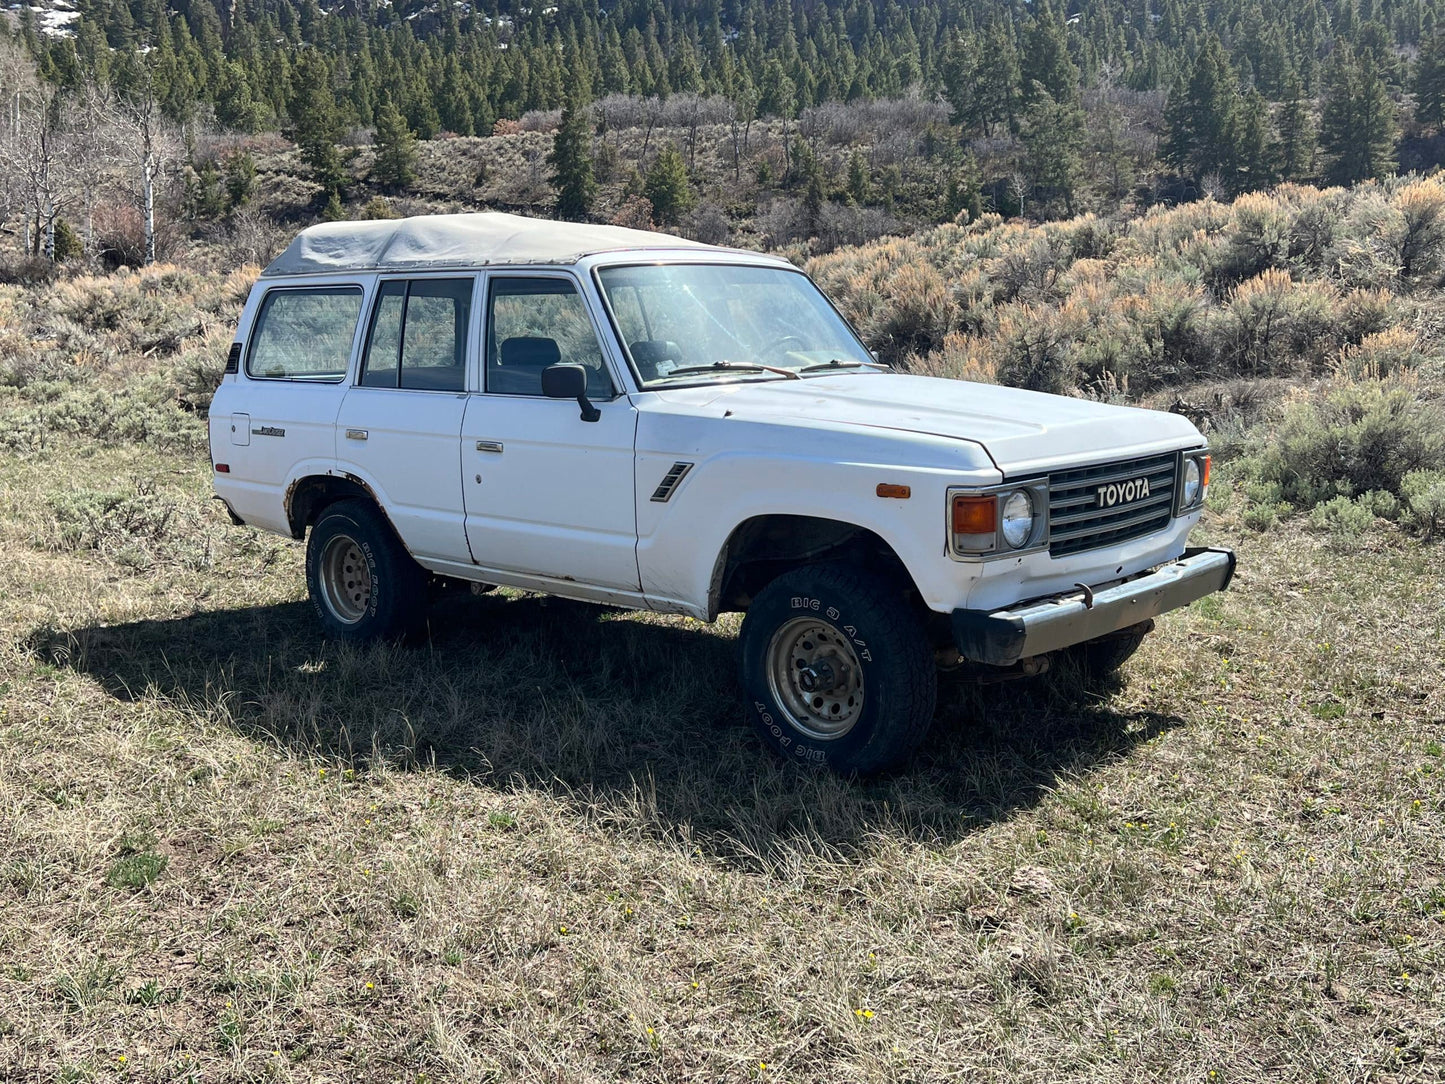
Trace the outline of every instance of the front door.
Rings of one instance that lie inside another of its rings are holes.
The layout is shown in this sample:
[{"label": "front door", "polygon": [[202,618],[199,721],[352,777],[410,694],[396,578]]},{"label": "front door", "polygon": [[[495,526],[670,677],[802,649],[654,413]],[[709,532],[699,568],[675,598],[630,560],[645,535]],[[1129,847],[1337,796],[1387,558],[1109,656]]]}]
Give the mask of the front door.
[{"label": "front door", "polygon": [[[469,398],[463,423],[461,449],[467,537],[474,561],[483,568],[551,581],[565,595],[567,583],[622,592],[639,592],[633,474],[636,410],[618,390],[605,362],[588,308],[570,275],[492,275],[488,277],[484,391]],[[601,412],[597,422],[583,422],[576,401],[543,398],[540,373],[550,364],[577,363],[587,368],[589,396]]]},{"label": "front door", "polygon": [[336,422],[336,453],[339,470],[364,480],[373,490],[408,549],[417,557],[468,563],[457,442],[466,408],[475,275],[384,280],[378,285],[356,384],[347,391]]}]

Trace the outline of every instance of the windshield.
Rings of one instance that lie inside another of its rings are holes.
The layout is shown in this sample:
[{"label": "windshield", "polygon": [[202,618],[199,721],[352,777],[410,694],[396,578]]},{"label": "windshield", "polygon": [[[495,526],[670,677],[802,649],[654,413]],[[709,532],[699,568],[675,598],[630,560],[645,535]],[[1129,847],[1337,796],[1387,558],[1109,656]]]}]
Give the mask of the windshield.
[{"label": "windshield", "polygon": [[643,387],[686,381],[779,379],[832,371],[880,368],[839,315],[805,275],[788,269],[739,265],[667,264],[603,268],[597,276],[631,360]]}]

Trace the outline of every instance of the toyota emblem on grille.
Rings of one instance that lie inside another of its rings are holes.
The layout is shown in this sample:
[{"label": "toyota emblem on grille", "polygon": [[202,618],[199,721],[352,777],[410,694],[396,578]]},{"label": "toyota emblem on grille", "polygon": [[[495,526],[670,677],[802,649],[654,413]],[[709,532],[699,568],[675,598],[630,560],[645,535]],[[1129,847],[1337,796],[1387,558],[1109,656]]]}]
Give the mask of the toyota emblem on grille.
[{"label": "toyota emblem on grille", "polygon": [[1150,496],[1150,485],[1147,477],[1141,477],[1122,482],[1099,486],[1096,492],[1098,507],[1107,508],[1144,499]]}]

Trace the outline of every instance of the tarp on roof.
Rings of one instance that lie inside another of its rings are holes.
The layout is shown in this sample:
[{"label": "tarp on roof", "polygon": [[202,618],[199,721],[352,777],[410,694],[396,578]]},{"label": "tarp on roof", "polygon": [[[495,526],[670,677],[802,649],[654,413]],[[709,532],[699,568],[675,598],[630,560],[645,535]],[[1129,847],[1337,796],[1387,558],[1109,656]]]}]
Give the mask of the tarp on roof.
[{"label": "tarp on roof", "polygon": [[381,270],[413,270],[446,267],[472,267],[499,264],[567,264],[594,253],[647,248],[709,248],[713,247],[661,233],[604,225],[568,223],[495,212],[482,212],[383,220],[325,223],[306,228],[265,270],[264,275],[275,276]]}]

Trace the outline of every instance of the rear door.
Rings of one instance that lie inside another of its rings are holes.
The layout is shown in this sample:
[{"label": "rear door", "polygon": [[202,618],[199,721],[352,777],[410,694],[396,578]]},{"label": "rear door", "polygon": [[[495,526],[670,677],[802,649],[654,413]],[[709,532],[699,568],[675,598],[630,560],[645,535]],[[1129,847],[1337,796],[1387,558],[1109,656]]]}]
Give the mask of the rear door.
[{"label": "rear door", "polygon": [[467,403],[467,389],[475,371],[475,275],[449,274],[384,278],[377,284],[354,386],[348,389],[336,420],[336,452],[339,470],[362,479],[374,491],[408,549],[418,557],[470,562],[464,526],[458,442]]},{"label": "rear door", "polygon": [[359,283],[304,286],[274,285],[263,294],[243,354],[242,373],[218,400],[221,410],[231,407],[229,416],[212,419],[212,453],[216,463],[228,469],[217,476],[217,488],[245,522],[289,535],[285,506],[285,489],[294,478],[310,473],[327,474],[334,462],[334,427],[346,390],[346,377],[359,324],[364,290]]},{"label": "rear door", "polygon": [[[633,471],[637,411],[619,389],[598,337],[598,330],[574,279],[565,274],[491,274],[487,277],[483,392],[469,397],[461,434],[467,536],[475,562],[485,568],[554,581],[561,594],[569,583],[626,592],[639,592]],[[576,401],[547,399],[542,395],[541,370],[554,363],[577,363],[587,368],[589,396],[601,412],[597,422],[583,422]]]}]

